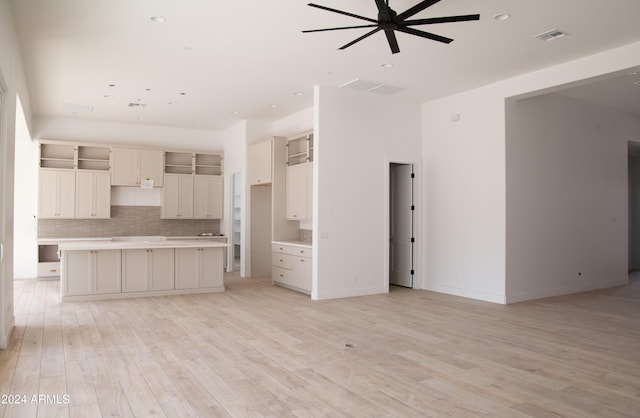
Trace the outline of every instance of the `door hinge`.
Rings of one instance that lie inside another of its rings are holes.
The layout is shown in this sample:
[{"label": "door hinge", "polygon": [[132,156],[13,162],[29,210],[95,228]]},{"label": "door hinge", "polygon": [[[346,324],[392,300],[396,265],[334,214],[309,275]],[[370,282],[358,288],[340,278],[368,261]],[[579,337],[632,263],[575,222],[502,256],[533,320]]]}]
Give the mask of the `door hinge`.
[{"label": "door hinge", "polygon": [[414,275],[415,273],[416,272],[412,269],[410,272],[411,275]]},{"label": "door hinge", "polygon": [[411,210],[414,211],[415,209],[415,205],[411,205]]},{"label": "door hinge", "polygon": [[412,179],[415,178],[415,174],[413,173],[411,173],[411,177]]},{"label": "door hinge", "polygon": [[413,237],[411,237],[410,241],[411,243],[415,243],[415,238]]}]

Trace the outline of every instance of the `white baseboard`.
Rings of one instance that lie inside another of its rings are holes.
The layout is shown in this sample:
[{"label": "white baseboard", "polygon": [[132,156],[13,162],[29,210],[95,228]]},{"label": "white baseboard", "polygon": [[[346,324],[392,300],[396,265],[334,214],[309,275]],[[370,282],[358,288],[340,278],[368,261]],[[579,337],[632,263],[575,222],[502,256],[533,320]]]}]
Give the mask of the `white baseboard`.
[{"label": "white baseboard", "polygon": [[607,288],[625,285],[629,283],[628,278],[621,278],[600,282],[588,283],[572,286],[568,286],[556,288],[538,289],[531,291],[509,294],[507,296],[507,302],[508,304],[544,298],[564,295],[578,293]]},{"label": "white baseboard", "polygon": [[456,288],[456,287],[441,285],[429,283],[425,283],[423,289],[430,291],[468,298],[499,304],[505,304],[506,300],[504,295],[494,294],[471,289]]}]

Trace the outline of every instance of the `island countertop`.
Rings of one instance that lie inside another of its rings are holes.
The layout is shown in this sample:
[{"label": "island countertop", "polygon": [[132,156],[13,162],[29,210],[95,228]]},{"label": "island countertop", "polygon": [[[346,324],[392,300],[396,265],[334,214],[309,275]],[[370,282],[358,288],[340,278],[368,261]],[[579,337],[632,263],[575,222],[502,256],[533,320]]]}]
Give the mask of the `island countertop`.
[{"label": "island countertop", "polygon": [[152,240],[136,239],[131,240],[125,239],[107,239],[103,240],[84,240],[59,242],[58,247],[59,251],[105,250],[110,249],[138,249],[161,248],[227,248],[230,244],[219,242],[210,241],[199,239],[183,239],[179,240],[169,239],[150,239]]}]

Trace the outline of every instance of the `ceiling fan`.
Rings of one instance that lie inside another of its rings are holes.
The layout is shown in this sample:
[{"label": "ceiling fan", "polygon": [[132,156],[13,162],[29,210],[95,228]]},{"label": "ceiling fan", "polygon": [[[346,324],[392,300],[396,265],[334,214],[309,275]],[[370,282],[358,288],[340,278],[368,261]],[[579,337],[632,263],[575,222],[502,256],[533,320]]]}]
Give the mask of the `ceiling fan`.
[{"label": "ceiling fan", "polygon": [[394,30],[397,31],[449,44],[453,39],[412,28],[412,26],[466,21],[479,20],[480,15],[476,14],[431,18],[407,20],[418,13],[431,6],[439,2],[441,0],[424,0],[414,6],[399,14],[389,7],[389,0],[374,0],[378,9],[378,19],[373,19],[347,12],[312,3],[307,4],[309,6],[371,22],[370,24],[310,30],[304,30],[303,33],[317,32],[363,28],[375,28],[362,36],[346,44],[339,48],[340,50],[345,49],[366,38],[382,30],[384,31],[393,54],[400,52],[400,51]]}]

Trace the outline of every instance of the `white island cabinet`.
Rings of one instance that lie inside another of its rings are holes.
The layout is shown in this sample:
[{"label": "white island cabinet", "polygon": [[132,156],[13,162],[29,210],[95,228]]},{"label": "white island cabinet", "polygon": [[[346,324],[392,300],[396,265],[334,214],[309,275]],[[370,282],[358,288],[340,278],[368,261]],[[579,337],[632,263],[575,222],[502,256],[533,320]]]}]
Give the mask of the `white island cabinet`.
[{"label": "white island cabinet", "polygon": [[121,291],[121,251],[116,249],[104,249],[102,250],[85,250],[69,252],[62,260],[62,277],[64,284],[61,288],[66,296],[119,294]]},{"label": "white island cabinet", "polygon": [[165,248],[157,249],[126,249],[122,250],[122,292],[136,292],[166,290],[170,290],[174,288],[174,249],[170,248]]},{"label": "white island cabinet", "polygon": [[181,248],[176,250],[176,289],[203,288],[215,288],[223,285],[223,271],[216,266],[223,266],[223,252],[210,248]]},{"label": "white island cabinet", "polygon": [[229,244],[195,239],[167,240],[162,237],[136,237],[137,239],[91,240],[67,241],[59,243],[61,262],[61,301],[90,300],[192,293],[224,292],[223,273],[224,264],[223,255]]}]

